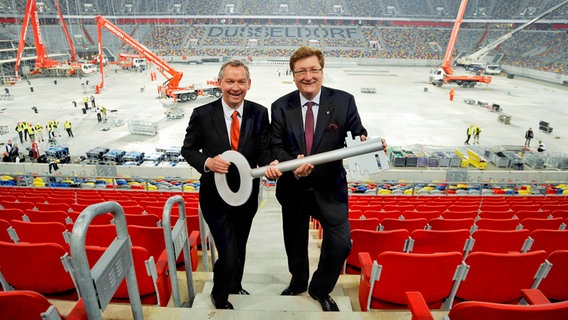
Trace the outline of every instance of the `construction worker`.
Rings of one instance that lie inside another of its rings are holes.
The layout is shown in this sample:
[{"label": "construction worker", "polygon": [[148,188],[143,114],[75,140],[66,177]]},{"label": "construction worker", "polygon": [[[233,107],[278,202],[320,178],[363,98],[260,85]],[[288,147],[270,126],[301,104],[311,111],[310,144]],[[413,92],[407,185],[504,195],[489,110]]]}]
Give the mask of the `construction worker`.
[{"label": "construction worker", "polygon": [[464,143],[464,144],[469,145],[469,141],[471,137],[474,133],[474,128],[475,130],[474,124],[471,124],[466,130],[467,139],[466,140]]},{"label": "construction worker", "polygon": [[43,133],[42,134],[43,128],[43,126],[39,123],[37,123],[35,127],[36,136],[38,141],[44,142]]},{"label": "construction worker", "polygon": [[89,99],[86,95],[83,99],[85,109],[88,110],[89,108]]},{"label": "construction worker", "polygon": [[30,138],[30,141],[34,141],[35,139],[35,129],[33,124],[32,123],[28,123],[27,126],[27,132]]},{"label": "construction worker", "polygon": [[455,93],[455,89],[453,88],[451,88],[449,92],[449,96],[451,102],[452,101],[454,100]]},{"label": "construction worker", "polygon": [[68,134],[68,137],[74,137],[72,130],[72,126],[70,121],[69,120],[65,120],[64,125],[64,127]]},{"label": "construction worker", "polygon": [[23,137],[25,129],[22,123],[20,122],[18,122],[16,127],[15,129],[17,132],[19,136],[21,144],[24,142]]},{"label": "construction worker", "polygon": [[474,144],[479,144],[479,138],[481,131],[480,126],[476,126],[474,130],[473,136],[474,140]]},{"label": "construction worker", "polygon": [[23,132],[24,136],[24,140],[27,141],[28,139],[28,129],[27,131],[28,125],[26,121],[22,121]]}]

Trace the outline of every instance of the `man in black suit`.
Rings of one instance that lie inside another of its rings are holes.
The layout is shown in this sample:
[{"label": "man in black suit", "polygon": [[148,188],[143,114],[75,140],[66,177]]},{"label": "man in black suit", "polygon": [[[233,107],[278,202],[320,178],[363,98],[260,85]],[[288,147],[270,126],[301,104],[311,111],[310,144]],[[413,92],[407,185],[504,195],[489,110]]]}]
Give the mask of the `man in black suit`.
[{"label": "man in black suit", "polygon": [[[348,221],[348,195],[346,173],[342,161],[338,160],[320,165],[304,164],[292,172],[285,172],[276,182],[276,196],[282,207],[284,241],[288,260],[288,267],[292,277],[288,287],[280,294],[285,295],[298,295],[308,290],[309,295],[320,303],[324,311],[338,311],[337,303],[329,296],[336,283],[341,272],[343,264],[351,249],[350,236],[350,227]],[[290,67],[297,90],[285,95],[274,102],[271,107],[272,145],[275,158],[279,161],[285,161],[305,156],[343,148],[348,131],[365,141],[367,132],[363,126],[353,96],[343,91],[322,86],[324,69],[324,59],[322,51],[308,47],[301,47],[290,57]],[[321,222],[323,230],[323,238],[319,263],[309,285],[308,244],[310,215]],[[280,172],[270,166],[265,176],[272,179]],[[383,140],[383,146],[386,151],[386,144]]]},{"label": "man in black suit", "polygon": [[222,92],[222,98],[194,109],[190,118],[181,152],[186,161],[201,174],[199,196],[201,210],[215,241],[218,253],[218,259],[214,266],[214,284],[211,295],[213,303],[217,309],[233,309],[232,305],[228,300],[229,294],[250,294],[241,287],[246,253],[246,245],[253,219],[258,207],[259,179],[255,179],[252,195],[245,204],[237,207],[230,206],[222,200],[215,185],[214,173],[227,174],[227,182],[232,191],[238,188],[239,178],[237,169],[220,155],[225,151],[232,149],[236,150],[246,157],[251,167],[263,166],[270,162],[270,133],[268,111],[265,107],[244,99],[251,84],[250,74],[247,66],[240,61],[234,60],[226,63],[221,67],[218,78]]}]

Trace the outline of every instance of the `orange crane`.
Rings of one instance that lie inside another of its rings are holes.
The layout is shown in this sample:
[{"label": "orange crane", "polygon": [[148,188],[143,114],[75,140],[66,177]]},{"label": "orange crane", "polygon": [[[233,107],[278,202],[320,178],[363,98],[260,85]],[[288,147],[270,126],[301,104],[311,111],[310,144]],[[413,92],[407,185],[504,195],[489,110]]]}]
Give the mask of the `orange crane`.
[{"label": "orange crane", "polygon": [[35,65],[35,69],[31,71],[31,74],[40,74],[48,76],[67,76],[76,74],[81,75],[96,72],[96,66],[92,64],[77,62],[75,50],[64,19],[57,0],[54,1],[60,18],[63,30],[70,48],[70,62],[66,63],[51,59],[48,55],[47,48],[44,43],[42,38],[36,0],[28,0],[22,24],[22,31],[19,42],[15,65],[15,72],[16,80],[18,77],[20,64],[22,59],[22,55],[25,47],[25,41],[28,25],[31,22],[34,37],[36,54],[37,54]]},{"label": "orange crane", "polygon": [[[218,86],[216,81],[206,81],[212,87],[200,88],[196,88],[192,85],[185,87],[179,86],[183,73],[176,70],[165,61],[159,57],[111,22],[103,17],[99,15],[95,17],[97,23],[98,37],[99,60],[102,60],[103,51],[102,42],[102,28],[104,28],[116,36],[132,48],[150,62],[156,65],[158,70],[168,79],[162,85],[158,86],[158,92],[162,98],[172,98],[176,101],[184,102],[194,100],[199,96],[212,96],[218,99],[221,95],[221,90]],[[102,62],[100,66],[101,74],[101,83],[96,86],[96,92],[99,93],[104,86],[104,72]]]},{"label": "orange crane", "polygon": [[468,87],[474,87],[476,84],[481,83],[489,84],[492,80],[492,76],[480,75],[455,75],[451,65],[452,65],[452,56],[459,31],[467,5],[468,0],[462,0],[458,12],[453,28],[451,32],[450,38],[444,58],[441,67],[432,69],[428,81],[437,86],[442,86],[443,84],[454,83],[465,88]]}]

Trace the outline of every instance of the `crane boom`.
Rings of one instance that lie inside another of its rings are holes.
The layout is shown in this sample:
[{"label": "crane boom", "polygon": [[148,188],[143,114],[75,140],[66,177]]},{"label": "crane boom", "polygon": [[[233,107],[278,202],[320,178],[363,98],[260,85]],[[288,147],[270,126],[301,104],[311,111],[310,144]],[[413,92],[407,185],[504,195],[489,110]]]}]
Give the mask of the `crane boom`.
[{"label": "crane boom", "polygon": [[452,56],[457,39],[460,27],[463,21],[463,17],[467,6],[468,0],[462,0],[451,33],[446,52],[444,58],[440,67],[430,71],[429,82],[437,86],[441,86],[446,83],[454,83],[464,87],[473,87],[477,84],[482,83],[489,84],[492,80],[491,76],[475,75],[454,75],[454,72],[451,66],[452,64]]},{"label": "crane boom", "polygon": [[504,42],[512,37],[517,33],[529,26],[566,4],[568,4],[568,0],[566,0],[546,10],[534,18],[528,21],[522,25],[516,28],[510,32],[505,34],[498,38],[488,45],[469,55],[460,58],[456,60],[457,64],[466,66],[471,64],[472,62],[481,60],[491,51]]},{"label": "crane boom", "polygon": [[444,58],[441,67],[447,75],[453,75],[453,70],[451,66],[452,62],[452,56],[455,45],[460,28],[463,21],[463,17],[467,6],[468,0],[462,0],[458,12],[454,25],[451,32],[450,38]]},{"label": "crane boom", "polygon": [[173,68],[166,62],[137,41],[125,32],[108,20],[99,15],[94,18],[97,23],[98,33],[99,55],[99,59],[101,74],[103,77],[100,87],[101,89],[104,85],[103,66],[102,33],[102,28],[104,28],[116,36],[135,50],[148,60],[156,65],[160,69],[172,77],[166,81],[168,87],[171,89],[179,88],[179,83],[184,73],[178,71]]},{"label": "crane boom", "polygon": [[74,62],[78,59],[76,53],[71,36],[70,35],[66,24],[61,10],[60,7],[58,0],[54,0],[59,17],[61,21],[62,27],[66,38],[70,48],[71,57],[71,61]]},{"label": "crane boom", "polygon": [[178,71],[173,68],[165,61],[159,57],[111,22],[103,17],[99,15],[95,17],[97,23],[98,37],[99,60],[102,80],[100,84],[95,87],[98,94],[104,86],[103,50],[102,43],[102,28],[106,29],[131,47],[149,61],[155,64],[160,72],[166,77],[171,77],[163,83],[163,85],[158,87],[159,94],[163,97],[173,98],[175,101],[179,100],[183,102],[194,100],[199,96],[204,96],[206,95],[218,98],[222,95],[221,90],[215,81],[208,81],[207,84],[213,87],[198,89],[192,85],[185,87],[179,86],[183,73]]},{"label": "crane boom", "polygon": [[22,32],[20,36],[15,65],[15,78],[18,79],[19,70],[26,41],[25,41],[28,26],[31,22],[35,44],[36,55],[35,68],[31,73],[34,74],[42,74],[50,76],[67,76],[75,74],[85,74],[94,72],[94,65],[75,62],[76,56],[73,45],[57,0],[55,1],[63,29],[66,35],[71,51],[72,62],[63,64],[59,61],[55,60],[49,58],[47,48],[42,38],[39,17],[36,0],[28,0],[22,23]]}]

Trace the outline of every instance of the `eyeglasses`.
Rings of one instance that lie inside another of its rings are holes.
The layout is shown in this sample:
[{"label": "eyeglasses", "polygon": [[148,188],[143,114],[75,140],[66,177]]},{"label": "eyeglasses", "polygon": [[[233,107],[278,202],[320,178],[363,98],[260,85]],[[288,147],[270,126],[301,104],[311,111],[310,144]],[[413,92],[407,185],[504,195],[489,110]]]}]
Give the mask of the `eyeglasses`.
[{"label": "eyeglasses", "polygon": [[317,69],[303,70],[293,71],[294,75],[300,76],[304,76],[308,74],[308,73],[314,75],[318,75],[322,72],[322,68]]}]

